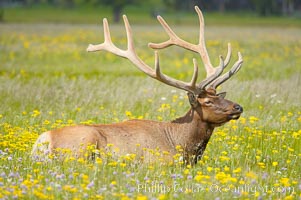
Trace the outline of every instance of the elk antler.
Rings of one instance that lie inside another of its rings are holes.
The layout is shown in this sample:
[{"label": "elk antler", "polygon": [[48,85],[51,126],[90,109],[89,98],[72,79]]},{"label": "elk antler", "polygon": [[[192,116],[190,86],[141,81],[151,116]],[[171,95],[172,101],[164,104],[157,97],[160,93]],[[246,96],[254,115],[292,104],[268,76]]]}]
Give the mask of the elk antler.
[{"label": "elk antler", "polygon": [[127,38],[127,49],[125,50],[116,47],[113,43],[111,39],[108,22],[106,18],[103,19],[104,35],[104,41],[102,44],[94,45],[90,44],[87,49],[88,53],[89,52],[104,50],[125,58],[129,59],[137,68],[149,76],[162,82],[166,84],[192,93],[196,95],[200,93],[207,86],[211,83],[216,87],[231,77],[235,73],[238,71],[242,63],[241,55],[239,54],[240,58],[228,73],[227,73],[221,77],[219,77],[229,62],[231,53],[231,47],[229,43],[228,48],[228,52],[225,63],[220,55],[220,62],[219,66],[215,68],[211,65],[209,57],[205,46],[204,37],[204,28],[203,17],[201,12],[198,7],[195,7],[200,19],[200,44],[198,45],[191,44],[181,39],[172,31],[168,25],[163,19],[162,17],[158,16],[158,19],[170,37],[170,40],[159,44],[150,43],[149,46],[156,49],[161,49],[167,47],[171,45],[176,45],[198,53],[200,54],[205,65],[207,73],[207,78],[202,81],[196,85],[196,83],[198,76],[198,68],[197,63],[195,59],[193,59],[194,67],[194,72],[192,78],[190,82],[185,82],[178,80],[172,78],[162,73],[160,69],[159,62],[159,57],[157,51],[155,51],[155,70],[149,66],[139,58],[135,51],[132,35],[132,31],[130,25],[126,16],[124,14],[123,18],[126,30]]},{"label": "elk antler", "polygon": [[228,52],[226,58],[224,62],[222,62],[222,58],[220,55],[220,65],[214,68],[211,63],[205,44],[204,29],[204,19],[201,10],[196,5],[195,8],[199,18],[200,27],[199,40],[199,44],[192,44],[179,38],[172,30],[163,18],[160,16],[156,17],[170,38],[166,41],[158,44],[153,43],[149,43],[149,47],[156,49],[162,49],[172,45],[175,45],[186,49],[200,54],[206,70],[208,79],[206,79],[199,84],[198,87],[201,90],[205,88],[209,83],[214,82],[209,86],[215,88],[219,85],[224,82],[228,79],[240,69],[243,61],[240,52],[237,53],[239,58],[237,62],[233,65],[232,69],[221,77],[217,78],[223,70],[229,63],[231,58],[231,45],[232,44],[228,43]]}]

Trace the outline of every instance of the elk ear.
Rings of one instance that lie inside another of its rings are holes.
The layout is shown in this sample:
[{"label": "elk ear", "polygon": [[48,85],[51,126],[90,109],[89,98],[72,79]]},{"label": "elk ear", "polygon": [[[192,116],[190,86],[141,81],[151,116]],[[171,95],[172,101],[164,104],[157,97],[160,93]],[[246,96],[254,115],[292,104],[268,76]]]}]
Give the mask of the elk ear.
[{"label": "elk ear", "polygon": [[226,94],[226,92],[223,92],[218,94],[216,95],[222,98],[225,98]]},{"label": "elk ear", "polygon": [[190,92],[187,93],[190,104],[192,107],[192,108],[196,108],[199,104],[199,103],[196,96],[192,93]]}]

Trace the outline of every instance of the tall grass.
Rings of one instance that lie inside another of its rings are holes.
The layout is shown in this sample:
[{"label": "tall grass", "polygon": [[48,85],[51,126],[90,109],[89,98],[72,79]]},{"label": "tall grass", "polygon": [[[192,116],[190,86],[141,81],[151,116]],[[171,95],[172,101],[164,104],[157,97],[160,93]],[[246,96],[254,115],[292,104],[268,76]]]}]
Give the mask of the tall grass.
[{"label": "tall grass", "polygon": [[[102,29],[97,25],[22,25],[0,24],[0,99],[0,199],[174,199],[185,199],[189,198],[202,199],[299,199],[301,194],[300,148],[301,126],[300,94],[301,54],[300,29],[294,28],[284,30],[280,28],[216,27],[212,26],[206,29],[207,47],[213,63],[218,65],[218,55],[225,55],[227,42],[231,42],[233,49],[232,64],[237,58],[237,51],[242,51],[244,62],[242,70],[219,89],[228,92],[227,98],[239,103],[244,107],[244,113],[240,120],[231,122],[216,130],[201,161],[195,167],[162,162],[158,152],[158,162],[146,164],[139,163],[133,154],[114,160],[109,152],[105,152],[103,157],[94,161],[72,158],[62,160],[53,158],[48,162],[31,160],[30,153],[33,142],[41,132],[71,124],[111,123],[136,118],[159,120],[171,120],[185,113],[190,108],[185,93],[161,84],[145,76],[127,61],[110,54],[101,52],[87,53],[85,49],[89,43],[99,43],[103,41]],[[201,62],[197,55],[174,47],[160,52],[163,72],[180,80],[189,80],[192,74],[192,58],[196,57]],[[140,25],[133,27],[138,54],[151,65],[153,64],[153,51],[147,48],[147,41],[159,42],[168,38],[159,26],[148,27]],[[197,27],[184,27],[174,27],[179,35],[192,42],[197,42]],[[111,30],[114,42],[121,47],[127,46],[123,26],[114,25]],[[206,75],[201,67],[200,72],[201,79]]]}]

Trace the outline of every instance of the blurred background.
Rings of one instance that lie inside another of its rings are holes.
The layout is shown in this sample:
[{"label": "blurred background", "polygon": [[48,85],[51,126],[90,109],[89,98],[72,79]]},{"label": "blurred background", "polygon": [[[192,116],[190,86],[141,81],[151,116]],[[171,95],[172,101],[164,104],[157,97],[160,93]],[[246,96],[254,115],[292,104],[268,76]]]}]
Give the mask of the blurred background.
[{"label": "blurred background", "polygon": [[300,26],[301,22],[301,0],[213,0],[209,1],[203,0],[146,0],[142,1],[136,0],[0,0],[0,22],[32,22],[75,23],[92,23],[99,22],[100,18],[107,17],[112,21],[119,23],[122,14],[125,13],[132,17],[131,22],[138,23],[155,23],[155,16],[159,15],[170,16],[171,20],[170,23],[195,23],[194,18],[195,13],[193,8],[195,5],[199,6],[206,16],[206,21],[210,24],[244,24],[248,25],[252,24],[273,25],[273,24],[291,26]]}]

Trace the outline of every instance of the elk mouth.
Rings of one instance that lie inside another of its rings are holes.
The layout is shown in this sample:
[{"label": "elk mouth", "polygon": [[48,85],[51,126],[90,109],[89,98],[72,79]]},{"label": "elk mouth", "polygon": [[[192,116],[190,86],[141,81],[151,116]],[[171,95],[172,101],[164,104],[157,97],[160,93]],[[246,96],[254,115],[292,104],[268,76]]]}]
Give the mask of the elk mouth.
[{"label": "elk mouth", "polygon": [[239,105],[238,104],[234,104],[233,108],[232,113],[228,115],[229,119],[231,120],[235,120],[239,119],[242,112],[243,112],[243,108]]},{"label": "elk mouth", "polygon": [[235,113],[228,115],[229,119],[231,120],[235,120],[239,119],[242,112],[238,112],[240,113]]}]

